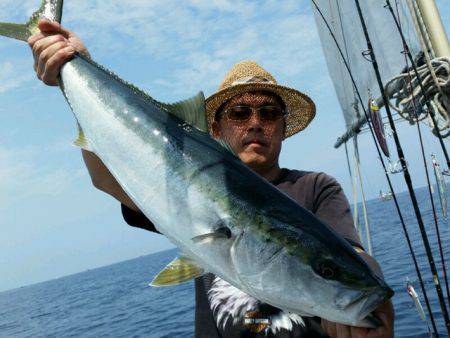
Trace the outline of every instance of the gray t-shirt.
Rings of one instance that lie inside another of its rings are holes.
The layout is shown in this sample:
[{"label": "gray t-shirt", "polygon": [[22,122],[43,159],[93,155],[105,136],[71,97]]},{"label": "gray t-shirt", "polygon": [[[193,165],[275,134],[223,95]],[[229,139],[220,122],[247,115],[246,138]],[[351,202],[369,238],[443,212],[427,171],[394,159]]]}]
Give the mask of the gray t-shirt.
[{"label": "gray t-shirt", "polygon": [[[288,338],[299,337],[327,337],[320,328],[320,320],[316,318],[308,318],[285,312],[268,304],[263,303],[235,288],[213,274],[207,274],[195,280],[196,300],[195,325],[195,338],[209,338],[222,337],[226,338],[249,337],[261,338],[266,337]],[[271,183],[287,194],[330,226],[353,246],[362,247],[354,226],[349,204],[340,185],[335,179],[324,173],[310,172],[282,169],[280,176]],[[157,232],[153,224],[142,213],[136,212],[122,204],[122,211],[125,221],[130,225],[151,231]]]}]

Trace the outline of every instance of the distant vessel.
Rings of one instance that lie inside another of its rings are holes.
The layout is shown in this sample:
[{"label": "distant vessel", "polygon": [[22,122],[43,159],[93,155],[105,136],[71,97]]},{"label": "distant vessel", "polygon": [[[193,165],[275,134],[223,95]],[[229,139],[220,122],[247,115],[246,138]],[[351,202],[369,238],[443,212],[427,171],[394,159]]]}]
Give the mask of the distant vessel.
[{"label": "distant vessel", "polygon": [[383,192],[381,189],[380,191],[379,198],[383,201],[391,200],[392,198],[392,193],[391,191]]}]

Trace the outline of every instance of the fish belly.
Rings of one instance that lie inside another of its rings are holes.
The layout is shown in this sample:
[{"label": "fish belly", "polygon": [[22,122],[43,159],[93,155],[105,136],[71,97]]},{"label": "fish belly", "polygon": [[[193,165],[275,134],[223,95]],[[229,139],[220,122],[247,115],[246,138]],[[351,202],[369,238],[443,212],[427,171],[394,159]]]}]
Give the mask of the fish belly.
[{"label": "fish belly", "polygon": [[[62,75],[64,93],[90,145],[95,153],[109,169],[113,175],[133,201],[154,224],[158,231],[165,235],[188,256],[194,259],[207,271],[213,272],[230,282],[237,282],[229,253],[232,243],[205,243],[195,244],[191,238],[213,231],[215,225],[228,215],[220,205],[226,197],[226,190],[220,183],[220,168],[209,169],[216,175],[214,181],[208,174],[208,170],[198,171],[209,167],[214,158],[201,162],[192,156],[192,152],[184,152],[179,143],[179,137],[175,138],[167,128],[167,123],[172,123],[169,115],[136,96],[121,84],[104,78],[102,72],[82,62],[75,63],[72,61],[63,68]],[[183,140],[185,149],[192,148],[192,142],[187,138]],[[198,149],[198,154],[205,154],[206,150]]]}]

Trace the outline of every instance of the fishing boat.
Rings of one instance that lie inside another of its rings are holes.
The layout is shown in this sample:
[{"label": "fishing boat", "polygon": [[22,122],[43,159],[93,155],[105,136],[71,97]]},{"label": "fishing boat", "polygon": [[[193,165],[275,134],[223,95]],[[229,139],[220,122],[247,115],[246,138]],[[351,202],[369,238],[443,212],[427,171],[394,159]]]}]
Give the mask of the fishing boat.
[{"label": "fishing boat", "polygon": [[380,200],[384,201],[391,200],[392,198],[392,193],[389,191],[383,192],[381,189],[380,192],[379,196]]},{"label": "fishing boat", "polygon": [[[353,186],[354,215],[358,213],[358,194],[362,197],[360,202],[364,218],[365,239],[367,248],[377,258],[377,253],[372,251],[370,219],[367,214],[358,143],[363,132],[368,132],[377,151],[380,167],[384,172],[390,191],[380,191],[379,198],[384,201],[393,200],[415,268],[423,297],[425,301],[431,329],[435,336],[450,334],[449,310],[446,300],[450,306],[449,290],[445,262],[440,235],[440,227],[445,220],[447,202],[444,177],[450,164],[445,142],[450,134],[450,46],[437,5],[434,0],[363,0],[345,1],[311,0],[316,23],[327,64],[345,122],[345,131],[338,138],[334,146],[338,148],[344,145]],[[398,126],[405,121],[416,129],[420,147],[417,152],[423,163],[427,184],[429,200],[432,206],[434,225],[433,230],[425,228],[420,204],[415,194],[416,182],[411,173],[397,130]],[[436,295],[439,300],[439,307],[432,310],[427,296],[433,291],[425,289],[423,279],[421,269],[418,265],[415,253],[421,243],[412,243],[392,182],[392,175],[403,176],[410,198],[427,257]],[[434,171],[443,218],[439,218],[434,202],[429,171]],[[423,135],[434,135],[434,147],[430,149],[424,146]],[[439,331],[433,313],[441,311],[444,330]],[[441,265],[436,265],[431,248],[438,245]],[[446,164],[444,171],[440,168],[435,154],[429,162],[431,152],[435,152]],[[437,244],[429,242],[428,234],[432,230],[437,238]],[[389,126],[392,143],[386,138],[385,124]],[[353,142],[353,155],[348,151],[347,143]],[[355,216],[355,227],[360,230],[359,218]],[[444,285],[447,293],[446,298],[443,291]]]}]

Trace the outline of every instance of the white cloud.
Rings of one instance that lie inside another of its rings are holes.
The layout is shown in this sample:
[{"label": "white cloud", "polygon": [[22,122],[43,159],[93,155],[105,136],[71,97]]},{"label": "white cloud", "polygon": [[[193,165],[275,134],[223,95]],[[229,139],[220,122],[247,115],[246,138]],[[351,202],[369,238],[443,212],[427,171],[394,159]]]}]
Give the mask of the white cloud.
[{"label": "white cloud", "polygon": [[172,67],[169,78],[153,80],[155,84],[165,83],[172,90],[178,94],[192,93],[201,88],[211,93],[217,86],[223,76],[233,63],[243,59],[253,59],[261,63],[276,75],[282,74],[283,80],[295,83],[300,74],[314,69],[315,61],[321,52],[313,18],[307,1],[236,1],[218,0],[214,1],[194,0],[181,2],[173,0],[163,1],[150,1],[134,0],[126,2],[105,2],[96,0],[92,2],[69,2],[67,8],[65,22],[76,31],[97,54],[112,53],[119,56],[124,53],[132,53],[168,62]]},{"label": "white cloud", "polygon": [[21,64],[14,64],[8,60],[4,62],[0,63],[0,93],[3,93],[9,90],[15,89],[31,79],[32,78],[28,69],[30,66],[25,67],[25,65]]},{"label": "white cloud", "polygon": [[[169,69],[163,78],[152,78],[153,85],[162,85],[177,95],[186,95],[202,89],[209,94],[216,89],[221,79],[234,63],[243,59],[254,59],[283,81],[295,86],[303,73],[314,71],[316,58],[322,56],[313,18],[307,0],[299,1],[288,0],[282,1],[270,0],[260,1],[200,0],[178,1],[174,0],[156,1],[132,0],[126,2],[93,0],[67,2],[64,9],[63,24],[72,29],[84,40],[96,59],[101,59],[103,55],[113,55],[119,58],[124,55],[142,56],[165,62]],[[38,7],[39,1],[27,0],[19,6],[8,0],[0,6],[4,13],[8,11],[8,20],[18,17],[20,12],[30,13]],[[17,87],[26,78],[10,77],[6,85],[0,86],[0,92]]]},{"label": "white cloud", "polygon": [[44,147],[31,146],[23,147],[8,147],[0,146],[0,207],[2,208],[10,206],[30,198],[38,196],[56,196],[68,190],[79,178],[87,175],[86,171],[79,168],[75,168],[65,165],[61,159],[68,153],[73,151],[73,147],[69,145],[63,145],[59,143]]},{"label": "white cloud", "polygon": [[2,0],[0,4],[0,22],[24,23],[33,12],[37,10],[40,4],[40,1],[34,0],[20,1],[20,2],[13,0]]}]

